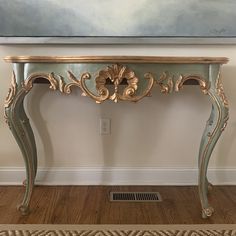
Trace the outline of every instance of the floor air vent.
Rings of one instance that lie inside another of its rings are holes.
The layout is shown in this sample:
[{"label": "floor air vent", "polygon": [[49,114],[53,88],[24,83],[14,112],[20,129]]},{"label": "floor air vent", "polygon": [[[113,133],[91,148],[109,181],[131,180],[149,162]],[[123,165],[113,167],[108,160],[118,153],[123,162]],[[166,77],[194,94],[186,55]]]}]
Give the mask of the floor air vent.
[{"label": "floor air vent", "polygon": [[137,202],[160,202],[161,200],[161,198],[160,193],[156,192],[110,192],[110,201],[114,201]]}]

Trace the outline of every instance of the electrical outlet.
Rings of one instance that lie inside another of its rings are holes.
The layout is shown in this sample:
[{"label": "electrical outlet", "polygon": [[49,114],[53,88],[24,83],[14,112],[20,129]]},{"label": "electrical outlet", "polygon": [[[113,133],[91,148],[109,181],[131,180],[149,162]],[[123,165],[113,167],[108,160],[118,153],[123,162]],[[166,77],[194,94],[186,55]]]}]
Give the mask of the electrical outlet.
[{"label": "electrical outlet", "polygon": [[101,118],[100,121],[100,134],[103,135],[109,135],[111,132],[111,122],[109,118]]}]

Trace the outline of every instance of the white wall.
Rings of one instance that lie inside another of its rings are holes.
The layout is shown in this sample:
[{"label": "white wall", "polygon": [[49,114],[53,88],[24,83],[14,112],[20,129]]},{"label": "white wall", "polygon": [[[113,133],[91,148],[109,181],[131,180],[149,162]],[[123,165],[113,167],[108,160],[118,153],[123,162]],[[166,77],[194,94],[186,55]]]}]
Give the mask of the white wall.
[{"label": "white wall", "polygon": [[[100,105],[95,104],[93,100],[86,97],[81,97],[78,88],[69,96],[63,96],[57,92],[52,92],[44,85],[36,85],[28,97],[26,103],[35,133],[38,151],[39,167],[77,167],[98,168],[102,167],[139,168],[159,168],[180,169],[197,168],[197,161],[198,149],[202,133],[210,112],[211,106],[208,97],[203,95],[197,86],[186,86],[181,92],[168,95],[160,94],[157,88],[153,91],[153,96],[145,99],[136,104],[121,102],[117,104],[106,102]],[[236,81],[235,77],[236,71],[236,46],[226,45],[217,46],[213,45],[164,45],[120,46],[108,45],[104,46],[100,45],[86,46],[77,45],[71,46],[25,46],[0,46],[0,58],[10,55],[110,55],[179,56],[222,56],[229,57],[230,62],[222,67],[223,82],[226,94],[230,102],[230,119],[227,127],[215,149],[210,162],[210,168],[227,168],[236,169],[236,93]],[[3,104],[10,82],[12,66],[0,60],[0,105],[0,162],[0,166],[4,168],[23,167],[23,160],[20,151],[3,118]],[[101,117],[111,118],[112,126],[111,135],[103,136],[99,135],[99,121]]]}]

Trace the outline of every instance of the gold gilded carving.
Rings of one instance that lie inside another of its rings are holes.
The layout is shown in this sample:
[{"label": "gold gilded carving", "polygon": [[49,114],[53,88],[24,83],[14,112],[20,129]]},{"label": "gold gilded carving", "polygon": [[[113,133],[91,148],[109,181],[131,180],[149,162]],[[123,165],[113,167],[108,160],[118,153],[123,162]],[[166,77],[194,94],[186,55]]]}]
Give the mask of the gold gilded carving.
[{"label": "gold gilded carving", "polygon": [[10,106],[13,100],[15,95],[16,95],[17,87],[16,77],[14,71],[13,71],[12,75],[11,84],[10,88],[9,88],[7,96],[5,100],[4,107],[7,108]]},{"label": "gold gilded carving", "polygon": [[220,97],[225,107],[228,108],[229,106],[229,104],[226,96],[224,92],[223,86],[220,74],[219,72],[219,75],[216,81],[216,87],[217,93]]},{"label": "gold gilded carving", "polygon": [[[153,76],[149,73],[144,75],[145,79],[149,80],[147,87],[143,92],[142,95],[135,95],[138,88],[138,83],[139,79],[135,75],[134,71],[125,66],[117,64],[113,64],[115,65],[109,66],[104,70],[99,71],[98,75],[95,79],[96,89],[99,96],[97,96],[90,92],[86,85],[86,80],[91,79],[91,75],[88,73],[84,73],[81,77],[81,89],[83,90],[84,94],[88,95],[94,99],[97,103],[101,103],[105,100],[109,99],[115,102],[118,102],[118,100],[126,100],[135,102],[141,99],[149,94],[154,82]],[[107,80],[110,80],[114,85],[114,91],[111,95],[106,85]],[[120,92],[119,90],[121,82],[126,79],[128,86],[124,88],[123,92]]]},{"label": "gold gilded carving", "polygon": [[100,84],[98,92],[99,94],[99,96],[97,96],[90,92],[86,85],[86,80],[87,80],[91,79],[91,75],[88,73],[83,73],[81,77],[80,85],[82,90],[83,91],[82,96],[86,96],[88,95],[93,99],[97,102],[95,103],[100,103],[109,98],[109,92],[107,88],[105,87],[105,83],[103,86],[103,83]]},{"label": "gold gilded carving", "polygon": [[74,86],[80,87],[80,82],[74,75],[71,71],[67,71],[68,75],[68,77],[71,82],[66,84],[64,81],[63,77],[61,76],[59,76],[59,90],[63,93],[70,94],[71,92],[71,87]]},{"label": "gold gilded carving", "polygon": [[197,80],[200,86],[201,91],[205,94],[208,94],[209,88],[210,86],[209,82],[205,81],[201,76],[197,75],[192,75],[186,76],[180,75],[179,79],[176,81],[175,86],[175,91],[178,92],[183,86],[186,81],[191,79],[192,80]]},{"label": "gold gilded carving", "polygon": [[131,85],[129,88],[129,86],[125,89],[122,96],[120,96],[121,101],[122,100],[126,100],[136,102],[147,96],[150,96],[150,92],[154,84],[154,78],[152,74],[151,73],[147,73],[143,75],[146,80],[148,80],[148,84],[146,88],[141,95],[137,96],[133,96],[135,95],[135,91],[132,87]]},{"label": "gold gilded carving", "polygon": [[[163,72],[161,75],[159,80],[156,80],[156,83],[160,86],[161,90],[161,93],[166,93],[164,94],[171,93],[173,90],[173,86],[174,86],[173,82],[173,78],[169,76],[168,76],[166,72]],[[167,81],[165,84],[164,81]]]},{"label": "gold gilded carving", "polygon": [[[138,79],[135,75],[134,71],[131,70],[125,66],[117,64],[111,66],[110,67],[109,65],[107,69],[99,71],[99,75],[95,78],[96,86],[96,88],[100,95],[101,95],[100,91],[103,93],[106,81],[108,78],[114,85],[114,93],[108,98],[116,102],[118,102],[118,100],[127,100],[133,96],[138,87]],[[129,86],[125,88],[122,95],[120,95],[118,90],[120,83],[126,78],[128,85]]]},{"label": "gold gilded carving", "polygon": [[27,93],[28,92],[29,92],[33,86],[33,83],[35,79],[39,78],[43,78],[49,81],[50,83],[50,84],[49,88],[53,90],[56,90],[58,86],[58,82],[56,78],[55,77],[54,73],[47,74],[43,73],[35,73],[31,75],[23,82],[23,87]]},{"label": "gold gilded carving", "polygon": [[221,129],[222,133],[224,131],[227,125],[229,118],[229,116],[228,116],[224,119],[224,123],[222,128]]},{"label": "gold gilded carving", "polygon": [[[61,93],[70,94],[72,86],[78,87],[83,91],[82,96],[89,96],[97,102],[95,103],[100,103],[106,100],[113,100],[116,104],[119,100],[126,101],[131,101],[136,102],[146,96],[150,96],[150,92],[155,82],[156,84],[160,86],[162,93],[171,93],[173,90],[175,88],[175,91],[179,91],[183,86],[186,81],[192,79],[198,81],[201,89],[204,94],[208,94],[209,86],[209,82],[205,81],[201,76],[197,75],[193,75],[185,76],[181,75],[175,83],[175,87],[174,86],[173,77],[169,76],[167,71],[162,73],[159,79],[154,79],[154,77],[151,73],[147,73],[143,76],[148,81],[145,89],[140,94],[136,94],[138,87],[139,78],[135,74],[135,72],[126,66],[118,64],[114,64],[104,69],[100,70],[94,80],[97,93],[98,94],[94,94],[87,85],[86,81],[92,79],[91,74],[87,72],[82,74],[80,79],[77,79],[75,75],[71,71],[67,71],[68,77],[66,81],[61,75],[55,75],[53,72],[48,74],[40,73],[36,73],[29,76],[23,83],[23,88],[27,93],[33,87],[33,83],[35,79],[39,78],[43,78],[47,79],[50,83],[50,88],[54,90],[59,89]],[[223,92],[223,88],[220,79],[217,82],[217,90],[226,106],[228,104],[225,96]],[[106,88],[107,82],[108,79],[115,86],[111,94],[111,89]],[[123,90],[124,85],[121,84],[123,80],[126,80],[127,84]],[[10,94],[16,92],[12,87],[8,96],[10,98]],[[7,101],[10,99],[8,97]]]}]

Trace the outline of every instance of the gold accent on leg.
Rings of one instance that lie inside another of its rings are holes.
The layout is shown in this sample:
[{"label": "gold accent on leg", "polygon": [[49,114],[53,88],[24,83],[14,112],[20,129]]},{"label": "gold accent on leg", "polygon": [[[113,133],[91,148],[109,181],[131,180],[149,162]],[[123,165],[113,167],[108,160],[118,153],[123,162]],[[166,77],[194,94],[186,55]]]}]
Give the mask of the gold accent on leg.
[{"label": "gold accent on leg", "polygon": [[[27,180],[23,183],[26,187],[24,197],[21,204],[18,208],[21,212],[23,216],[29,213],[29,207],[28,207],[33,189],[35,177],[37,170],[37,158],[35,142],[33,132],[30,125],[29,121],[25,112],[23,103],[26,95],[29,92],[33,85],[33,80],[38,77],[30,76],[27,80],[23,80],[23,75],[16,75],[20,77],[16,79],[14,74],[13,79],[12,86],[17,87],[11,94],[14,95],[10,103],[5,106],[5,117],[10,128],[20,148],[23,155],[25,161],[26,171],[26,176]],[[16,85],[16,80],[18,81],[22,80],[22,82]]]},{"label": "gold accent on leg", "polygon": [[[185,76],[181,75],[175,84],[175,91],[178,92],[183,86],[186,81],[190,79],[198,80],[200,87],[201,91],[205,94],[209,95],[213,102],[213,108],[210,119],[208,120],[208,124],[209,130],[206,129],[205,138],[203,145],[203,151],[200,146],[199,169],[199,189],[200,199],[202,207],[202,217],[205,218],[209,217],[213,214],[214,210],[208,203],[207,194],[212,188],[212,185],[208,182],[206,174],[207,174],[207,169],[209,158],[214,147],[214,142],[213,144],[215,138],[221,134],[216,133],[223,130],[224,130],[227,123],[228,117],[228,112],[223,111],[221,104],[221,100],[227,110],[227,102],[225,102],[225,96],[223,92],[223,88],[216,78],[216,84],[213,84],[212,90],[210,87],[210,83],[206,81],[202,77],[197,75],[193,75]],[[214,127],[210,127],[213,125],[212,116],[213,115],[217,117]],[[224,124],[221,129],[222,121],[224,121]]]},{"label": "gold accent on leg", "polygon": [[[207,169],[209,161],[210,156],[214,148],[214,147],[222,132],[225,128],[229,117],[227,104],[225,102],[225,97],[222,86],[219,86],[219,72],[214,85],[208,92],[208,93],[212,100],[213,104],[208,126],[205,130],[212,135],[202,139],[203,143],[201,144],[204,148],[200,152],[199,158],[200,162],[199,185],[199,192],[200,196],[201,204],[203,208],[203,218],[210,217],[213,213],[213,208],[209,206],[207,196],[207,194],[212,187],[210,183],[207,180]],[[214,119],[214,127],[211,127]]]},{"label": "gold accent on leg", "polygon": [[14,71],[12,73],[11,85],[8,91],[8,93],[5,100],[4,107],[4,108],[8,108],[11,104],[16,94],[17,89],[17,85],[16,78]]},{"label": "gold accent on leg", "polygon": [[229,103],[227,98],[224,92],[222,81],[221,77],[221,73],[220,72],[216,81],[216,87],[217,93],[222,100],[223,103],[226,108],[230,107],[229,106]]}]

